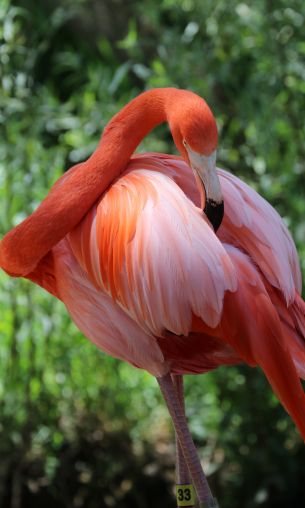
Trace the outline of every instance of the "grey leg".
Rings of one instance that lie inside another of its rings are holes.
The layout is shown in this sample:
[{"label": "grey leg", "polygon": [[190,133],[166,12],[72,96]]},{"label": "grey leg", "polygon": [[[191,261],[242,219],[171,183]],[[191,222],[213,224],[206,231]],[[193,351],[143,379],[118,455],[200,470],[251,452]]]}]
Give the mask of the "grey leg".
[{"label": "grey leg", "polygon": [[[191,487],[188,488],[193,489],[192,483],[187,465],[183,455],[182,449],[176,432],[175,431],[176,449],[176,483],[177,489],[179,489],[179,485],[184,486],[190,485]],[[181,409],[185,416],[184,392],[183,385],[183,375],[172,375],[171,377],[175,388],[178,399],[180,403]],[[188,508],[195,508],[197,504],[190,503]]]},{"label": "grey leg", "polygon": [[[183,455],[181,446],[178,438],[177,433],[175,433],[176,441],[176,450],[177,454],[176,459],[177,483],[186,484],[191,483],[189,471]],[[172,379],[181,408],[184,415],[185,415],[184,393],[183,390],[183,376],[179,375],[171,375]]]},{"label": "grey leg", "polygon": [[211,491],[206,478],[204,474],[191,436],[188,427],[184,413],[182,409],[172,380],[170,374],[157,378],[159,385],[173,422],[176,434],[177,434],[183,455],[195,487],[199,503],[200,508],[217,508],[216,502],[212,495]]}]

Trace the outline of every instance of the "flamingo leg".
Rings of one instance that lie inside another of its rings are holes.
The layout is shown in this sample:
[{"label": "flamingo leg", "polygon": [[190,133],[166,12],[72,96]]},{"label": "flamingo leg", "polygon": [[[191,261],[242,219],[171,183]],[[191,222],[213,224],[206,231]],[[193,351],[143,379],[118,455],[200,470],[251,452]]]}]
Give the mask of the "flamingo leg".
[{"label": "flamingo leg", "polygon": [[209,485],[202,469],[200,461],[188,427],[187,422],[178,397],[170,374],[165,375],[157,378],[158,383],[172,419],[174,426],[182,451],[185,460],[193,482],[198,498],[200,508],[218,508],[217,502],[212,495]]},{"label": "flamingo leg", "polygon": [[[175,431],[176,443],[176,466],[177,480],[177,484],[185,484],[190,483],[190,476],[188,468],[183,455],[181,446],[176,432]],[[172,379],[181,408],[184,415],[185,415],[184,393],[183,390],[183,376],[179,375],[171,375]]]},{"label": "flamingo leg", "polygon": [[[176,485],[190,485],[191,483],[190,474],[185,460],[183,454],[181,446],[176,432],[175,431],[176,451]],[[184,390],[183,387],[183,375],[171,375],[172,379],[180,405],[184,415],[185,415]],[[196,505],[191,504],[189,506],[190,508],[194,508],[197,504],[198,507],[197,502]]]}]

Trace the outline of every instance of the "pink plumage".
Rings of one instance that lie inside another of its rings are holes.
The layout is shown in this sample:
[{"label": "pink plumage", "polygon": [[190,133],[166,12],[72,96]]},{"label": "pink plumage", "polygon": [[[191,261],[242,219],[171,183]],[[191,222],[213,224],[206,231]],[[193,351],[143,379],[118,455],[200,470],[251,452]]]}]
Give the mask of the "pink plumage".
[{"label": "pink plumage", "polygon": [[[305,378],[305,305],[301,297],[301,275],[296,250],[290,234],[277,212],[250,187],[228,172],[215,168],[217,133],[215,119],[204,101],[190,92],[171,89],[160,89],[144,93],[125,107],[109,124],[96,151],[85,163],[75,166],[56,183],[50,193],[34,213],[5,236],[0,245],[0,266],[11,275],[28,277],[62,301],[79,329],[103,351],[148,371],[157,377],[172,416],[181,448],[200,501],[212,500],[187,430],[178,386],[176,396],[170,375],[205,372],[217,367],[242,362],[261,366],[276,393],[305,438],[305,397],[298,376]],[[182,157],[157,154],[131,155],[141,138],[157,124],[165,120],[169,122],[173,137]]]}]

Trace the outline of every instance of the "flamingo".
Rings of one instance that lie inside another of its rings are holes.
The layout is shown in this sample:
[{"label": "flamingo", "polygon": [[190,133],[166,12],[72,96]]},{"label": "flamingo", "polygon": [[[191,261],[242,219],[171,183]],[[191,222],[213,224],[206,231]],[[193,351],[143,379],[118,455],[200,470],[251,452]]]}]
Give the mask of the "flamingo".
[{"label": "flamingo", "polygon": [[[126,105],[107,125],[97,148],[87,161],[73,167],[57,181],[35,212],[5,235],[0,244],[0,266],[11,276],[28,278],[62,301],[71,317],[83,334],[105,352],[147,371],[156,377],[173,422],[177,440],[177,484],[195,485],[199,506],[217,506],[201,466],[185,417],[182,375],[203,373],[222,365],[231,365],[242,362],[262,368],[274,391],[305,439],[305,398],[299,378],[305,378],[305,304],[301,297],[301,276],[296,249],[288,230],[275,210],[251,188],[233,175],[216,167],[217,129],[214,116],[204,100],[190,91],[165,88],[146,91]],[[167,122],[180,156],[152,153],[132,155],[146,134],[161,122]],[[194,506],[189,490],[178,489],[177,506]]]}]

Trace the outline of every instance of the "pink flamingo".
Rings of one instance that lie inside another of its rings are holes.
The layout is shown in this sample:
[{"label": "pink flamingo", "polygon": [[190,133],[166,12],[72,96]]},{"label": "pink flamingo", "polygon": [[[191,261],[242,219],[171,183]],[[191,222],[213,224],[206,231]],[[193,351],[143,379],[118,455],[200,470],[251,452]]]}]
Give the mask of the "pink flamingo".
[{"label": "pink flamingo", "polygon": [[[178,457],[177,461],[178,483],[189,483],[189,475],[195,487],[200,506],[216,506],[196,452],[184,415],[182,377],[186,373],[201,373],[225,364],[245,363],[261,366],[273,389],[305,439],[305,399],[299,377],[305,378],[305,304],[301,298],[301,278],[296,249],[288,231],[277,213],[263,198],[233,175],[216,168],[217,129],[214,117],[204,100],[189,91],[165,88],[145,92],[125,106],[109,123],[96,150],[87,161],[72,168],[58,180],[37,210],[3,238],[0,245],[0,265],[9,275],[25,277],[40,285],[62,301],[79,329],[102,350],[156,376],[171,415],[177,437]],[[174,141],[182,157],[159,154],[132,155],[142,138],[158,124],[168,122]]]}]

